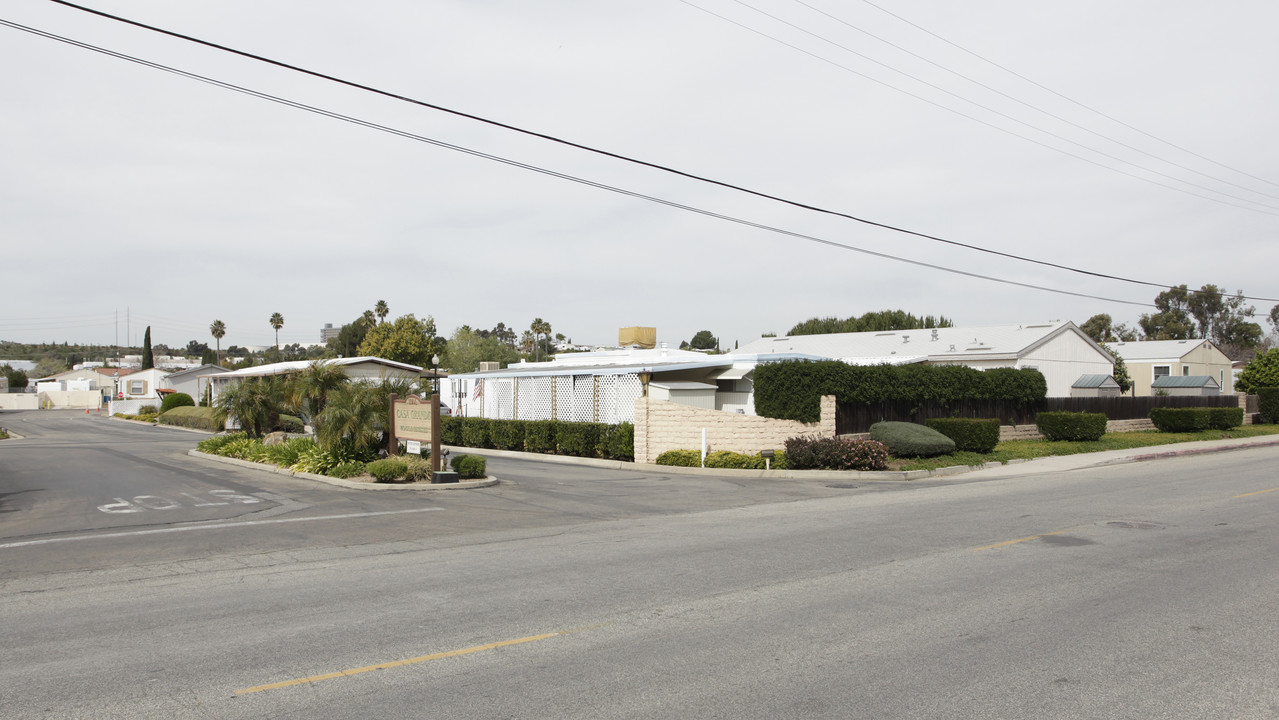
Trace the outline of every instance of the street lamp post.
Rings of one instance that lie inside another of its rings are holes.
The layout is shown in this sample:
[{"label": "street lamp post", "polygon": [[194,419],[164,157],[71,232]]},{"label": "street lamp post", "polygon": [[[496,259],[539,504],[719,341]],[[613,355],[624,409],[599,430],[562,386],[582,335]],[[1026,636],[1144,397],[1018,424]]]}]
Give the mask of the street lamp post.
[{"label": "street lamp post", "polygon": [[439,382],[438,367],[440,358],[439,358],[438,354],[434,354],[431,359],[433,374],[433,393],[438,394],[439,390]]}]

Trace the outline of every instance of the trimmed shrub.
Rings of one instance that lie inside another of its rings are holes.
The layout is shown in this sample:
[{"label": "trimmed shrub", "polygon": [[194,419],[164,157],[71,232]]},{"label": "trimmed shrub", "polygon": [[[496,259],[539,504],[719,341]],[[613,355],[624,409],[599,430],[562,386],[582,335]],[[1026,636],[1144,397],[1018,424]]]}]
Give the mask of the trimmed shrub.
[{"label": "trimmed shrub", "polygon": [[555,454],[558,448],[556,439],[558,422],[551,420],[538,420],[536,421],[528,421],[525,430],[525,448],[527,452],[536,453]]},{"label": "trimmed shrub", "polygon": [[396,458],[385,458],[366,464],[366,471],[375,478],[378,483],[390,483],[402,478],[407,474],[408,470],[407,464],[403,460]]},{"label": "trimmed shrub", "polygon": [[526,422],[511,420],[491,420],[490,435],[491,446],[499,450],[523,451],[526,426]]},{"label": "trimmed shrub", "polygon": [[869,471],[886,469],[889,456],[888,447],[876,440],[802,436],[787,439],[785,453],[783,460],[788,467],[794,469],[828,469]]},{"label": "trimmed shrub", "polygon": [[953,453],[957,447],[955,441],[938,431],[924,425],[902,422],[880,422],[872,425],[869,429],[870,439],[883,443],[892,455],[898,457],[931,457]]},{"label": "trimmed shrub", "polygon": [[463,418],[462,431],[462,444],[467,447],[476,448],[484,448],[491,447],[490,436],[490,428],[495,421],[484,418]]},{"label": "trimmed shrub", "polygon": [[1272,424],[1279,423],[1279,387],[1261,387],[1255,389],[1255,393],[1258,397],[1259,422],[1265,424]]},{"label": "trimmed shrub", "polygon": [[598,423],[578,422],[565,422],[556,424],[555,436],[559,454],[581,457],[596,457],[597,449],[604,425]]},{"label": "trimmed shrub", "polygon": [[195,406],[195,402],[189,394],[179,392],[167,394],[164,398],[160,406],[160,413],[162,414],[174,408],[181,407]]},{"label": "trimmed shrub", "polygon": [[728,451],[714,451],[707,454],[705,465],[708,468],[741,469],[763,469],[763,457]]},{"label": "trimmed shrub", "polygon": [[1053,441],[1097,441],[1105,434],[1107,419],[1103,413],[1041,412],[1037,414],[1036,423],[1038,430],[1047,439]]},{"label": "trimmed shrub", "polygon": [[986,454],[993,451],[1000,439],[1000,421],[996,419],[956,418],[933,418],[925,421],[926,426],[939,432],[954,441],[956,450]]},{"label": "trimmed shrub", "polygon": [[1208,429],[1226,430],[1243,425],[1243,408],[1207,407],[1175,408],[1158,408],[1152,408],[1149,417],[1159,430],[1165,432],[1196,432]]},{"label": "trimmed shrub", "polygon": [[138,411],[137,416],[150,415],[158,415],[160,411],[155,405],[142,405]]},{"label": "trimmed shrub", "polygon": [[820,396],[833,394],[840,403],[874,404],[889,401],[937,402],[943,405],[962,400],[1006,400],[1027,408],[1041,401],[1047,394],[1046,380],[1039,371],[1031,369],[994,369],[984,372],[963,366],[903,365],[851,366],[838,361],[786,361],[758,365],[754,372],[755,406],[759,416],[808,422],[817,422],[820,415]]},{"label": "trimmed shrub", "polygon": [[331,477],[342,479],[348,479],[353,477],[357,477],[364,474],[366,469],[366,464],[362,462],[354,462],[344,463],[330,469],[327,475]]},{"label": "trimmed shrub", "polygon": [[359,449],[347,442],[343,442],[326,449],[314,444],[300,451],[298,461],[289,468],[295,472],[303,472],[317,474],[327,474],[336,467],[346,464],[356,462],[366,463],[377,458],[376,452],[366,449]]},{"label": "trimmed shrub", "polygon": [[625,461],[632,461],[634,457],[634,426],[630,423],[625,422],[615,425],[604,425],[598,444],[598,452],[599,456],[609,459]]},{"label": "trimmed shrub", "polygon": [[662,453],[655,459],[655,464],[669,466],[701,467],[701,456],[700,451],[694,450],[684,450],[670,450]]},{"label": "trimmed shrub", "polygon": [[242,437],[222,446],[216,453],[221,456],[256,462],[267,462],[267,449],[258,438]]},{"label": "trimmed shrub", "polygon": [[217,432],[221,429],[213,417],[213,410],[209,408],[204,408],[192,406],[179,406],[162,413],[157,419],[160,424]]},{"label": "trimmed shrub", "polygon": [[486,477],[486,458],[476,455],[459,455],[453,457],[450,462],[450,466],[454,471],[458,473],[459,479],[482,479]]},{"label": "trimmed shrub", "polygon": [[463,421],[466,418],[458,417],[445,416],[441,418],[441,440],[442,444],[453,446],[459,446],[463,445],[462,433]]}]

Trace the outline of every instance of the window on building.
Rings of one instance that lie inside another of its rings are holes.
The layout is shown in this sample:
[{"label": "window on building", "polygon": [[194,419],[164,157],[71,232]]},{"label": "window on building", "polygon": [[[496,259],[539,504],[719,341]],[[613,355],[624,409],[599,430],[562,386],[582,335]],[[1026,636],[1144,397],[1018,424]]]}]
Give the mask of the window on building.
[{"label": "window on building", "polygon": [[1171,365],[1155,365],[1153,368],[1153,375],[1154,379],[1171,375]]},{"label": "window on building", "polygon": [[145,394],[145,381],[141,380],[131,380],[129,383],[129,394],[134,395],[140,395]]},{"label": "window on building", "polygon": [[1185,376],[1189,376],[1190,374],[1190,370],[1189,366],[1183,364],[1182,369],[1182,375]]}]

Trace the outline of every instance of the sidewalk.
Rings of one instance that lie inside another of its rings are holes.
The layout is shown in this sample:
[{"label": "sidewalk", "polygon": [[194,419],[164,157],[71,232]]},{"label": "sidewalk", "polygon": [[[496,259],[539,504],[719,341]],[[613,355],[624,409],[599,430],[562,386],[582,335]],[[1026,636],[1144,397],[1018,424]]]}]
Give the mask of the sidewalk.
[{"label": "sidewalk", "polygon": [[1007,465],[991,465],[985,468],[972,469],[970,473],[985,478],[989,478],[1025,474],[1029,472],[1040,473],[1063,472],[1095,467],[1249,449],[1259,447],[1279,447],[1279,436],[1261,436],[1174,444],[1062,456],[1043,457]]}]

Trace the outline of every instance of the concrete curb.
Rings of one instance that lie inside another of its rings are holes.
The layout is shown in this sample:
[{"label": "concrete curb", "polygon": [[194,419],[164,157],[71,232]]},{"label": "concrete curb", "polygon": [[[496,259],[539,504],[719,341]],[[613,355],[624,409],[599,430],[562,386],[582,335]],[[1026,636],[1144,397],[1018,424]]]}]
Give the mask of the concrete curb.
[{"label": "concrete curb", "polygon": [[1191,456],[1224,452],[1262,447],[1279,446],[1279,438],[1271,440],[1266,440],[1212,447],[1199,447],[1144,454],[1110,460],[1097,463],[1098,466],[1148,461],[1176,457]]},{"label": "concrete curb", "polygon": [[309,473],[296,472],[283,467],[209,454],[191,448],[187,455],[264,472],[286,475],[351,489],[381,491],[437,491],[475,489],[496,485],[500,482],[497,477],[489,476],[482,480],[453,483],[428,484],[422,483],[403,484],[387,483],[373,483],[359,482]]}]

